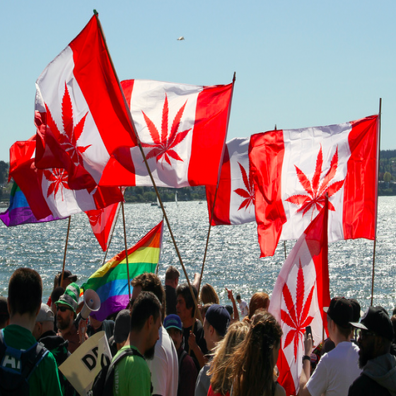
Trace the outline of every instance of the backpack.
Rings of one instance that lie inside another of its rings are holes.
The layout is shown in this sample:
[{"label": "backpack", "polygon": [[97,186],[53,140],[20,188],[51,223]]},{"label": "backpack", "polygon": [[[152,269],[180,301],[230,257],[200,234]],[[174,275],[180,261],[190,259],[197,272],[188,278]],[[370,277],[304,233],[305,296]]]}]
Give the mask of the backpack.
[{"label": "backpack", "polygon": [[107,396],[113,394],[114,372],[115,365],[126,356],[135,355],[139,356],[144,359],[144,357],[136,350],[132,348],[123,351],[108,365],[103,367],[100,372],[96,376],[91,389],[87,394],[87,396]]},{"label": "backpack", "polygon": [[[4,339],[3,330],[0,330],[0,396],[16,396],[29,395],[29,385],[28,381],[30,377],[43,358],[47,355],[48,351],[42,344],[37,342],[27,350],[23,351],[11,347],[6,344]],[[10,368],[2,366],[5,355],[11,356],[20,361],[21,367],[20,371]]]}]

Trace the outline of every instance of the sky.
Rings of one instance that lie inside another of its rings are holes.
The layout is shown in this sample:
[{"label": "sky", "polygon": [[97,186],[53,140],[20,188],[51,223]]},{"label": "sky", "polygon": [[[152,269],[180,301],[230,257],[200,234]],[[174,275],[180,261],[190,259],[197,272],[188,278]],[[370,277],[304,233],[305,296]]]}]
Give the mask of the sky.
[{"label": "sky", "polygon": [[[367,1],[316,1],[216,0],[195,2],[154,0],[148,1],[43,1],[2,1],[0,17],[1,56],[0,67],[0,120],[0,160],[9,162],[9,149],[15,141],[26,140],[36,132],[33,122],[34,109],[35,81],[44,69],[86,25],[96,8],[119,79],[145,79],[202,85],[229,84],[236,71],[236,80],[227,140],[273,129],[289,129],[336,124],[359,119],[379,112],[379,99],[382,98],[381,127],[381,150],[396,150],[396,39],[396,4],[395,0]],[[184,35],[185,41],[176,40]]]}]

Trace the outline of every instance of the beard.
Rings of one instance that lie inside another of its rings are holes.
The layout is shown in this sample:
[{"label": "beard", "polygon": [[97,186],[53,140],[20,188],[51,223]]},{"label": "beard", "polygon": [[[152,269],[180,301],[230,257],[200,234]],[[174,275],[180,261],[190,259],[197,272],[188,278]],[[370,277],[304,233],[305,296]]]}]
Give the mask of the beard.
[{"label": "beard", "polygon": [[367,362],[373,358],[374,354],[374,341],[367,343],[367,344],[363,349],[361,345],[360,344],[359,356],[358,365],[359,363],[359,368],[363,369]]},{"label": "beard", "polygon": [[154,358],[155,350],[155,343],[152,347],[145,351],[144,356],[147,360],[152,360]]},{"label": "beard", "polygon": [[70,317],[65,319],[58,316],[57,319],[57,323],[58,329],[63,330],[67,329],[70,325],[71,320]]}]

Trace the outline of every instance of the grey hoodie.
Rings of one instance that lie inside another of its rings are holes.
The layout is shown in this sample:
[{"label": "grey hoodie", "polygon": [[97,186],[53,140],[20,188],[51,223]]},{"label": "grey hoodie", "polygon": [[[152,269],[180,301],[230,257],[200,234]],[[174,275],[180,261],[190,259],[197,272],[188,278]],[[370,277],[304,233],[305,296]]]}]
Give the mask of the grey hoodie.
[{"label": "grey hoodie", "polygon": [[396,357],[388,353],[377,357],[377,358],[369,360],[363,369],[362,373],[378,383],[380,385],[387,389],[392,396],[396,396]]}]

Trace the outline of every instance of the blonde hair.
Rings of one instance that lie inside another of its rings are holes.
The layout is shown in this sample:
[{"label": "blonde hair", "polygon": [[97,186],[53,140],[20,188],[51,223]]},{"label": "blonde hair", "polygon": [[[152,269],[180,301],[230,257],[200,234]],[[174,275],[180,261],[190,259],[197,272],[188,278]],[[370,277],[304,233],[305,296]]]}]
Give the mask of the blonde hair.
[{"label": "blonde hair", "polygon": [[214,288],[209,284],[206,284],[202,286],[200,293],[200,301],[204,304],[211,303],[215,304],[219,304],[219,298]]}]

